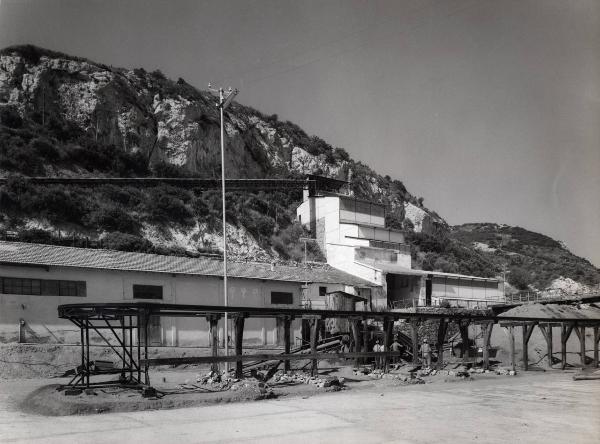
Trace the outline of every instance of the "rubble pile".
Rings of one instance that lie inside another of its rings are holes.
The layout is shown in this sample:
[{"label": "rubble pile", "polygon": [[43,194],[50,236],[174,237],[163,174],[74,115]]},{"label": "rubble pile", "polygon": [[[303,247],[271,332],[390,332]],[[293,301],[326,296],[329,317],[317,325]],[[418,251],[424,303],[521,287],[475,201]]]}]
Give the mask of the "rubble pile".
[{"label": "rubble pile", "polygon": [[[203,375],[197,375],[197,382],[201,384],[198,386],[192,385],[194,387],[199,387],[203,386],[211,390],[254,391],[265,397],[273,396],[273,389],[265,382],[263,377],[259,374],[252,378],[238,379],[229,377],[222,373],[211,371]],[[328,391],[338,391],[344,389],[345,380],[343,377],[329,376],[324,376],[316,377],[304,372],[288,372],[278,371],[272,378],[273,384],[283,384],[287,383],[294,384],[310,384],[319,388],[328,389]]]},{"label": "rubble pile", "polygon": [[363,368],[354,369],[353,374],[356,376],[368,376],[372,379],[378,379],[393,380],[410,384],[421,384],[426,382],[417,374],[416,376],[414,372],[396,373],[389,372],[387,373],[380,369],[372,369],[368,367],[361,367]]},{"label": "rubble pile", "polygon": [[261,381],[253,380],[247,380],[239,381],[231,384],[228,390],[247,393],[252,393],[256,399],[266,399],[276,397],[271,387],[266,383]]},{"label": "rubble pile", "polygon": [[312,384],[319,388],[328,388],[332,391],[338,391],[344,389],[344,384],[345,380],[343,377],[329,376],[315,377],[307,373],[295,372],[286,372],[278,371],[273,378],[274,382],[279,383],[297,383]]},{"label": "rubble pile", "polygon": [[499,375],[505,375],[514,376],[516,375],[516,371],[511,369],[508,369],[504,367],[498,367],[495,371],[496,374]]}]

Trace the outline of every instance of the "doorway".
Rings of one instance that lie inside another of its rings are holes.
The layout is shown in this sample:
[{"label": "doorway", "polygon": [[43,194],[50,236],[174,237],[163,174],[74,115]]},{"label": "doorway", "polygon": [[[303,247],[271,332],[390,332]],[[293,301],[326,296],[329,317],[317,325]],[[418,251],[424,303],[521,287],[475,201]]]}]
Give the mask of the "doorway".
[{"label": "doorway", "polygon": [[426,279],[426,290],[425,305],[427,306],[431,306],[432,288],[432,278],[430,277]]},{"label": "doorway", "polygon": [[[148,334],[148,346],[163,346],[162,335],[161,320],[160,316],[150,316],[148,320],[148,324],[147,328]],[[144,337],[145,333],[143,328],[140,328],[140,338],[142,345],[145,341]]]}]

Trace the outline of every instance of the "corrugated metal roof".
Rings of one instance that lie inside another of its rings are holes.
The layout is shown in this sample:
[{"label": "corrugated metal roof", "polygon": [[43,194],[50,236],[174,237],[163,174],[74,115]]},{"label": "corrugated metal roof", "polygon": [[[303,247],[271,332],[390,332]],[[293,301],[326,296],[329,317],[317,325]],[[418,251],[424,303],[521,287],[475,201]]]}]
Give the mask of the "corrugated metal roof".
[{"label": "corrugated metal roof", "polygon": [[[219,259],[182,257],[99,249],[90,249],[27,243],[0,241],[0,264],[24,264],[112,270],[212,276],[223,276],[223,261]],[[321,268],[299,267],[250,262],[236,262],[228,261],[228,277],[295,282],[311,282],[350,285],[360,287],[372,287],[376,285],[330,266]]]},{"label": "corrugated metal roof", "polygon": [[407,268],[399,265],[381,262],[375,263],[368,263],[356,261],[357,264],[366,266],[372,269],[387,273],[403,275],[420,276],[432,276],[443,277],[458,278],[472,280],[493,281],[498,283],[498,279],[458,274],[433,271],[420,270]]},{"label": "corrugated metal roof", "polygon": [[525,317],[546,318],[556,320],[563,318],[569,319],[596,320],[600,320],[600,309],[593,305],[584,305],[578,306],[551,304],[541,304],[533,303],[520,305],[500,314],[499,319],[506,317]]},{"label": "corrugated metal roof", "polygon": [[395,264],[385,263],[381,262],[375,263],[368,263],[356,261],[357,264],[365,266],[370,268],[376,270],[387,273],[403,275],[420,276],[428,274],[428,273],[421,270],[412,269]]},{"label": "corrugated metal roof", "polygon": [[499,282],[499,280],[495,278],[489,278],[476,276],[459,274],[434,271],[423,271],[422,270],[423,274],[436,276],[441,277],[457,278],[475,280],[490,281]]}]

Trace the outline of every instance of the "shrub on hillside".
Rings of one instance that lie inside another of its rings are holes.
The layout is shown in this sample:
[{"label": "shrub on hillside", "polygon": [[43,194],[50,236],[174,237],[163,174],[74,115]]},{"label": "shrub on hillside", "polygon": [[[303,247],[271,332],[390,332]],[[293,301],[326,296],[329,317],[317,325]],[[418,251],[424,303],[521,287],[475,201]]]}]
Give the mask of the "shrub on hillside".
[{"label": "shrub on hillside", "polygon": [[12,106],[0,106],[0,124],[4,125],[10,128],[21,128],[23,124],[23,121],[16,107]]},{"label": "shrub on hillside", "polygon": [[275,222],[273,218],[259,212],[252,210],[245,210],[240,216],[239,222],[253,235],[258,238],[262,238],[269,237],[273,234],[273,230],[275,226]]},{"label": "shrub on hillside", "polygon": [[112,232],[107,234],[103,241],[104,246],[109,249],[134,252],[151,252],[153,248],[152,243],[141,237],[125,233],[117,232]]},{"label": "shrub on hillside", "polygon": [[446,258],[442,257],[438,257],[433,264],[433,270],[438,271],[450,273],[457,273],[459,270],[458,264],[454,261],[450,261]]},{"label": "shrub on hillside", "polygon": [[0,145],[0,168],[12,171],[23,173],[29,175],[38,175],[43,173],[44,169],[43,164],[37,150],[29,145],[22,144],[20,141],[16,141],[13,139]]},{"label": "shrub on hillside", "polygon": [[521,268],[513,267],[508,274],[507,279],[510,284],[514,287],[521,290],[525,290],[529,288],[529,285],[531,281],[531,276],[528,272]]},{"label": "shrub on hillside", "polygon": [[52,141],[46,138],[42,137],[38,137],[30,142],[30,146],[36,151],[39,156],[50,161],[56,161],[60,156],[58,150]]},{"label": "shrub on hillside", "polygon": [[31,185],[25,178],[11,177],[5,185],[0,188],[0,202],[4,211],[21,217],[25,216],[35,218],[44,219],[53,224],[68,224],[81,225],[83,216],[89,211],[88,193],[77,187],[68,187],[57,185],[48,186],[40,185]]},{"label": "shrub on hillside", "polygon": [[123,207],[109,203],[100,205],[84,217],[84,224],[92,229],[119,232],[131,234],[138,234],[141,227],[140,222],[128,212]]},{"label": "shrub on hillside", "polygon": [[[274,234],[271,238],[271,243],[274,249],[282,258],[299,262],[304,261],[304,242],[299,239],[302,237],[311,237],[308,232],[299,222],[294,223]],[[306,243],[307,259],[309,261],[325,262],[325,259],[321,251],[314,241]]]},{"label": "shrub on hillside", "polygon": [[142,189],[132,186],[122,186],[107,184],[95,189],[100,193],[100,200],[104,200],[109,201],[115,204],[119,204],[130,209],[134,208],[144,201],[144,195]]},{"label": "shrub on hillside", "polygon": [[190,208],[185,204],[192,199],[188,191],[182,189],[165,185],[161,185],[150,189],[148,195],[148,199],[144,205],[148,219],[153,222],[162,224],[170,222],[174,222],[186,226],[192,225],[194,222],[193,214]]},{"label": "shrub on hillside", "polygon": [[141,152],[130,153],[113,145],[101,145],[89,140],[84,145],[72,144],[64,146],[64,162],[81,166],[89,171],[96,171],[109,172],[118,177],[139,176],[144,176],[148,175],[147,160]]},{"label": "shrub on hillside", "polygon": [[54,240],[54,237],[52,233],[45,230],[39,229],[30,229],[26,230],[19,231],[19,241],[33,243],[48,244],[52,244]]},{"label": "shrub on hillside", "polygon": [[162,161],[153,165],[152,168],[153,175],[157,177],[183,178],[187,177],[191,177],[190,172],[182,166],[176,165]]}]

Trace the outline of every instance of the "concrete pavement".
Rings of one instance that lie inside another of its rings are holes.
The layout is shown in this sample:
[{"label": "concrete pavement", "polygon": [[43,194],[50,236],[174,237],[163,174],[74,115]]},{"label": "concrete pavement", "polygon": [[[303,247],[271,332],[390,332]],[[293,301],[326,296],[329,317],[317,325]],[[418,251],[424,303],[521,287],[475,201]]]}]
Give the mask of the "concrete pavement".
[{"label": "concrete pavement", "polygon": [[15,384],[25,386],[22,382],[0,382],[0,443],[113,443],[117,442],[144,443],[178,442],[185,443],[250,441],[255,442],[330,442],[462,443],[466,442],[503,443],[511,442],[530,443],[600,443],[600,381],[572,381],[572,374],[555,372],[494,378],[489,380],[461,381],[401,387],[385,390],[375,385],[365,389],[327,394],[306,398],[292,398],[240,404],[229,404],[170,410],[103,414],[91,416],[63,417],[44,417],[21,413],[15,410]]}]

